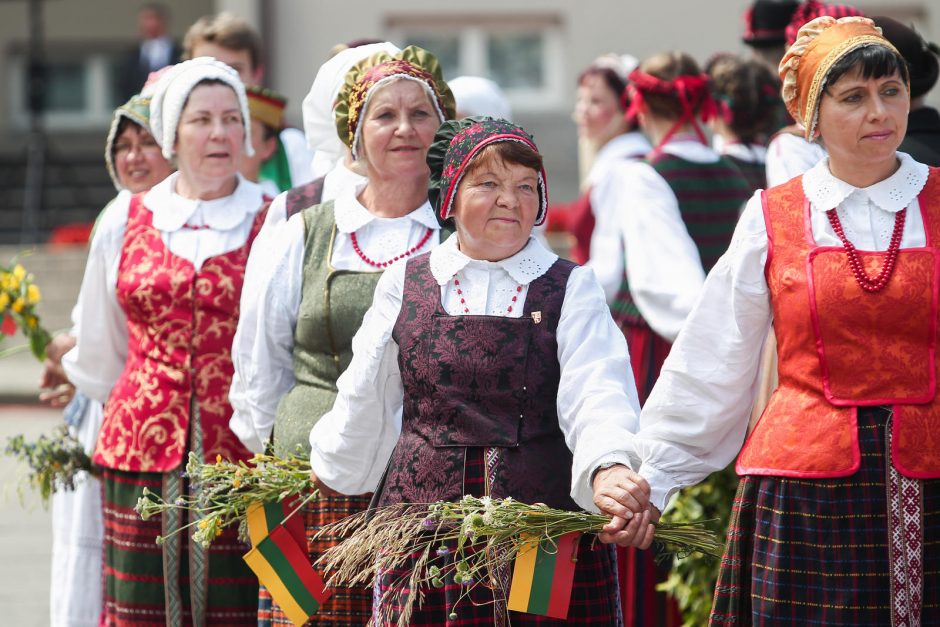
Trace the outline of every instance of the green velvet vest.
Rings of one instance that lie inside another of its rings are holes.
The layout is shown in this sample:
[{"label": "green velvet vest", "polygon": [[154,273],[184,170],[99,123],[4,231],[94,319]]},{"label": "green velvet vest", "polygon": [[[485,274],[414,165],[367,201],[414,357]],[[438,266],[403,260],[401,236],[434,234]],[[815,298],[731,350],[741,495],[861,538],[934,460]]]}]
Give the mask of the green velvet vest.
[{"label": "green velvet vest", "polygon": [[275,452],[279,457],[291,453],[309,456],[309,432],[319,418],[332,408],[337,393],[336,382],[339,376],[348,366],[352,357],[351,341],[372,302],[374,291],[382,272],[360,272],[334,269],[330,263],[336,232],[333,201],[304,209],[305,249],[301,299],[295,332],[293,353],[295,384],[279,403],[275,420],[274,435]]}]

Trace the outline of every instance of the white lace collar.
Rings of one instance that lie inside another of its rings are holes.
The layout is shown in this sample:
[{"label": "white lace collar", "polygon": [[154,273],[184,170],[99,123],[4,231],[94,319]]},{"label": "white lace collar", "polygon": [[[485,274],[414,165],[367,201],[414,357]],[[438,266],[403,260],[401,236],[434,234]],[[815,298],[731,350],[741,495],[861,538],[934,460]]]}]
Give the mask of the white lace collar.
[{"label": "white lace collar", "polygon": [[460,251],[456,233],[431,251],[429,263],[432,274],[439,285],[445,285],[459,272],[471,264],[481,267],[502,268],[514,281],[525,286],[545,274],[559,257],[546,248],[533,237],[530,237],[524,248],[511,257],[495,262],[471,259]]},{"label": "white lace collar", "polygon": [[[199,226],[204,225],[214,230],[223,231],[231,230],[241,224],[247,216],[257,213],[263,203],[263,194],[261,186],[244,178],[239,173],[236,187],[232,195],[210,200],[188,199],[176,194],[176,183],[180,173],[174,172],[163,181],[152,188],[143,198],[143,204],[153,213],[153,226],[160,231],[172,232],[180,229],[194,217]],[[198,211],[200,215],[194,216]]]},{"label": "white lace collar", "polygon": [[437,231],[440,227],[429,201],[407,214],[398,218],[382,218],[373,214],[360,203],[357,197],[367,183],[365,180],[359,185],[347,187],[336,197],[334,205],[334,213],[337,229],[344,233],[351,233],[376,220],[410,220]]},{"label": "white lace collar", "polygon": [[895,213],[909,206],[916,196],[920,193],[927,181],[929,170],[927,166],[916,161],[905,153],[897,152],[901,167],[887,178],[866,188],[857,188],[833,176],[828,168],[829,158],[825,157],[804,174],[802,182],[804,192],[816,211],[827,211],[840,205],[853,193],[858,192],[882,210]]}]

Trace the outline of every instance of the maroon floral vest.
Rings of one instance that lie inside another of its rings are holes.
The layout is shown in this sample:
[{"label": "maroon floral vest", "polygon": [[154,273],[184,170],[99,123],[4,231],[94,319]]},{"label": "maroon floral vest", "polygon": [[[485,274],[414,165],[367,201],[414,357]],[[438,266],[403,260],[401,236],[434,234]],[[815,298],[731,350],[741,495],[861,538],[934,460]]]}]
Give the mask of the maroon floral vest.
[{"label": "maroon floral vest", "polygon": [[392,334],[399,347],[399,363],[404,391],[402,430],[376,501],[381,505],[402,502],[458,501],[465,493],[464,472],[468,449],[475,447],[498,450],[497,462],[488,471],[489,494],[495,498],[511,497],[529,503],[541,502],[557,508],[578,509],[570,497],[572,454],[566,444],[556,414],[559,373],[556,334],[567,282],[575,263],[558,259],[546,273],[530,284],[522,318],[490,316],[449,316],[440,303],[440,288],[430,270],[428,253],[407,262],[401,310]]},{"label": "maroon floral vest", "polygon": [[116,288],[118,301],[126,313],[128,326],[128,353],[125,368],[108,398],[93,461],[106,467],[130,472],[166,472],[183,464],[195,397],[205,461],[214,461],[218,455],[231,460],[246,459],[251,456],[228,427],[232,411],[227,399],[233,373],[231,347],[238,319],[239,301],[249,249],[263,222],[266,209],[257,214],[247,241],[240,247],[207,260],[197,272],[191,262],[170,252],[152,221],[152,213],[143,206],[140,193],[131,199]]}]

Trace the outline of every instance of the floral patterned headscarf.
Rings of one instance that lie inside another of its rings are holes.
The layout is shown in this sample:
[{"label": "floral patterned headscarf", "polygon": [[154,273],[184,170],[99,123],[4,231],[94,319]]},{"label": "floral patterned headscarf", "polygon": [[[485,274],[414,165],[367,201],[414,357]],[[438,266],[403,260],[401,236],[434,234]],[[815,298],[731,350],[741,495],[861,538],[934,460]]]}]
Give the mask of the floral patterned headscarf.
[{"label": "floral patterned headscarf", "polygon": [[334,108],[334,116],[339,137],[351,150],[354,158],[358,157],[361,119],[376,88],[398,79],[412,80],[419,84],[428,95],[441,122],[455,117],[455,104],[453,95],[444,79],[439,62],[433,54],[416,46],[409,46],[393,56],[385,51],[378,52],[355,64],[346,75],[344,86],[340,89]]},{"label": "floral patterned headscarf", "polygon": [[[444,123],[438,130],[428,153],[427,161],[431,171],[429,196],[442,221],[450,218],[457,189],[472,160],[487,146],[504,141],[514,141],[525,145],[537,153],[538,149],[532,137],[521,127],[505,120],[486,117],[470,117],[459,120],[451,120]],[[538,191],[540,204],[535,224],[539,225],[543,223],[547,214],[547,191],[544,167],[538,174]]]}]

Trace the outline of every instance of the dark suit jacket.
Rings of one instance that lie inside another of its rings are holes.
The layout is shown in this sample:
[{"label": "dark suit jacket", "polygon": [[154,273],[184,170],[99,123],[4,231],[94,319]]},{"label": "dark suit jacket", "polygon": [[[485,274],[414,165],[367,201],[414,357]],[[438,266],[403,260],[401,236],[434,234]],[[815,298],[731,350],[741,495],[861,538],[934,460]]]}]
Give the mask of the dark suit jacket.
[{"label": "dark suit jacket", "polygon": [[[150,68],[142,58],[141,49],[141,43],[125,53],[121,73],[120,88],[122,99],[122,103],[135,94],[140,92],[148,77],[150,72],[161,68]],[[174,64],[178,62],[182,53],[182,49],[178,42],[173,40],[171,50],[169,64]]]}]

